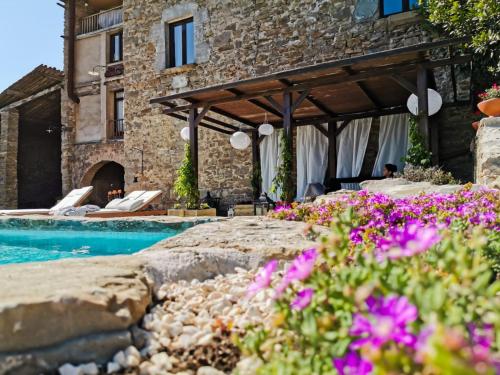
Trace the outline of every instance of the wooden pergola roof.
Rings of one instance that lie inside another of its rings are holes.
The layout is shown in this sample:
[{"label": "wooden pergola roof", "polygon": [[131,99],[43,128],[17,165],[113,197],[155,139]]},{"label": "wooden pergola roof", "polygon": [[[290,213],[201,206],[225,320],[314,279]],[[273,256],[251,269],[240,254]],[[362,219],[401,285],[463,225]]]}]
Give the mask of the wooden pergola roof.
[{"label": "wooden pergola roof", "polygon": [[[266,115],[269,122],[278,127],[282,126],[284,114],[286,108],[285,95],[290,93],[291,101],[290,109],[293,115],[292,120],[294,126],[309,125],[396,113],[406,112],[406,102],[410,93],[417,93],[418,70],[425,71],[431,87],[434,79],[433,71],[436,67],[451,66],[453,89],[456,97],[456,82],[453,65],[471,62],[471,56],[452,56],[450,47],[464,40],[447,40],[437,42],[426,43],[298,68],[249,79],[192,90],[152,99],[150,103],[159,103],[165,106],[164,113],[175,118],[188,121],[190,110],[196,109],[197,125],[231,135],[238,128],[222,120],[206,115],[211,111],[245,125],[244,129],[251,130],[264,122]],[[437,60],[431,60],[431,52],[439,48],[449,48],[448,57]],[[199,117],[197,108],[202,109]]]}]

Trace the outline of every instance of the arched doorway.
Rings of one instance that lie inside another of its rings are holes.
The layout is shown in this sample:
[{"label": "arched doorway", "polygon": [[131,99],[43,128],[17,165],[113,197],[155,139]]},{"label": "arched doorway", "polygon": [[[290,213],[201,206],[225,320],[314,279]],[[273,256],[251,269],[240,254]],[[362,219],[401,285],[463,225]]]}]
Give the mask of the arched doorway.
[{"label": "arched doorway", "polygon": [[82,181],[82,186],[89,185],[93,186],[92,194],[89,200],[89,204],[94,204],[103,207],[108,203],[108,191],[119,190],[124,191],[124,167],[120,164],[113,161],[105,161],[97,164],[90,169]]}]

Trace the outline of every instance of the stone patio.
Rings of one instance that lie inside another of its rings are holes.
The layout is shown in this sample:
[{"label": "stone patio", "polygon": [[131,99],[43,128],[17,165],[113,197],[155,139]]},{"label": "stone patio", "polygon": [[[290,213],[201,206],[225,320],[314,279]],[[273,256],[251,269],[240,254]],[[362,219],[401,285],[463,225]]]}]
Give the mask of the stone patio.
[{"label": "stone patio", "polygon": [[[262,217],[240,217],[231,219],[217,218],[202,224],[198,219],[162,217],[128,218],[123,221],[145,220],[176,224],[189,223],[198,224],[176,236],[165,240],[137,254],[128,256],[98,257],[1,266],[0,279],[0,373],[15,374],[37,374],[41,371],[50,371],[64,363],[105,362],[115,353],[133,343],[134,337],[130,327],[139,321],[153,301],[153,291],[166,282],[197,279],[206,280],[221,274],[233,273],[236,268],[253,269],[269,258],[288,259],[302,249],[312,246],[314,242],[304,237],[305,223],[278,221]],[[72,218],[72,220],[99,222],[109,225],[117,219],[82,219]],[[40,217],[30,217],[25,219],[43,219]]]}]

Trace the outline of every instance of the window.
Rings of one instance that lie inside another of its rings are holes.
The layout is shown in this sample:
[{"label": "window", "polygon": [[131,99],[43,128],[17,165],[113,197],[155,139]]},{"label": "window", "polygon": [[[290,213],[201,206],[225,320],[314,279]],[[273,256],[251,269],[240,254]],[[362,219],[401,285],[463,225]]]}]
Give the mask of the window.
[{"label": "window", "polygon": [[176,67],[194,63],[194,59],[195,55],[194,50],[194,28],[193,19],[189,18],[181,21],[169,24],[168,35],[169,33],[169,67]]},{"label": "window", "polygon": [[125,91],[121,90],[114,93],[114,118],[112,132],[112,138],[123,138],[124,130],[124,92]]},{"label": "window", "polygon": [[110,57],[109,62],[112,63],[122,61],[123,55],[122,37],[122,33],[120,30],[120,32],[113,34],[110,35]]},{"label": "window", "polygon": [[418,0],[380,0],[380,11],[381,17],[389,16],[390,15],[409,11],[418,8]]}]

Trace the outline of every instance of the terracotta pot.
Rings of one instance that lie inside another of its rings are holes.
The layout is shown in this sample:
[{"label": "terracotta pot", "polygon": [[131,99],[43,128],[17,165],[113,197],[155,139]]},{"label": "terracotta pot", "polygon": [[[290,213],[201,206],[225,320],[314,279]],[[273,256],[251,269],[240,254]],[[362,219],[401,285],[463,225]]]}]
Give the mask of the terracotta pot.
[{"label": "terracotta pot", "polygon": [[499,117],[500,115],[500,98],[492,98],[478,103],[478,107],[480,111],[487,115],[491,117]]},{"label": "terracotta pot", "polygon": [[480,121],[476,121],[472,123],[472,126],[475,131],[477,131],[480,123]]}]

